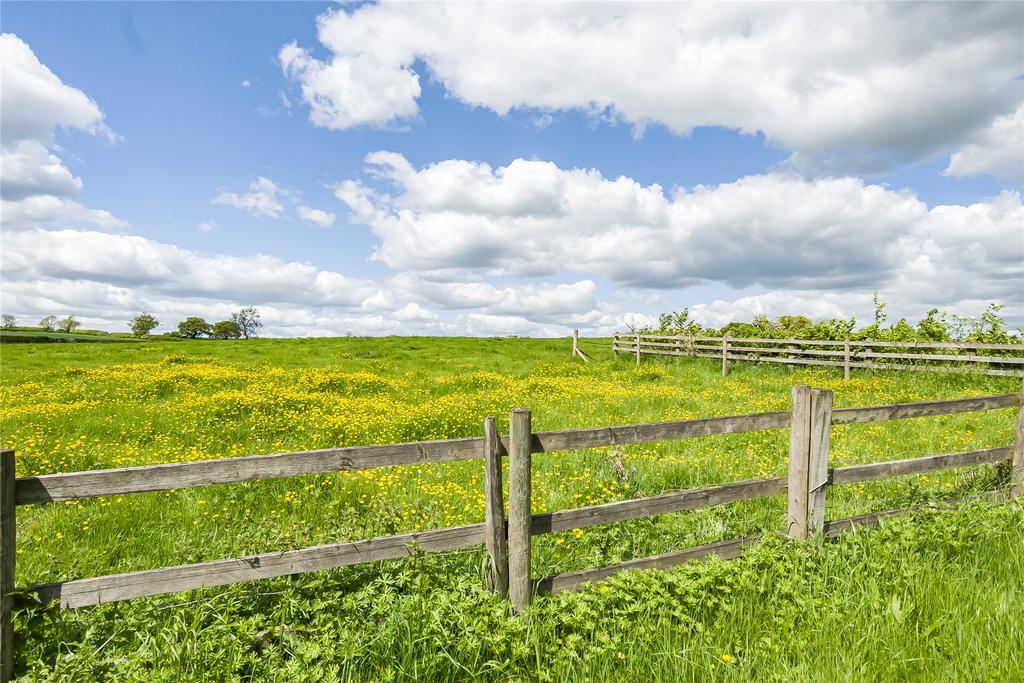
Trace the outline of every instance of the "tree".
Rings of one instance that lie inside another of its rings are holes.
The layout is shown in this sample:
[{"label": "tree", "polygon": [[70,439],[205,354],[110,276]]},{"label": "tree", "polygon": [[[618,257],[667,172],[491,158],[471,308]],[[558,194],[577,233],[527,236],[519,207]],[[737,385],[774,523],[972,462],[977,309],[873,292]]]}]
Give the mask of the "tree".
[{"label": "tree", "polygon": [[55,330],[57,322],[56,316],[49,315],[40,320],[38,326],[44,331],[51,332]]},{"label": "tree", "polygon": [[153,315],[143,312],[130,321],[128,324],[134,336],[141,337],[148,336],[151,331],[157,327],[160,323]]},{"label": "tree", "polygon": [[75,315],[70,315],[59,321],[58,326],[57,324],[59,330],[66,333],[71,333],[82,324],[75,319]]},{"label": "tree", "polygon": [[211,325],[200,317],[189,317],[178,324],[178,334],[182,337],[194,339],[204,336],[208,336],[211,332]]},{"label": "tree", "polygon": [[887,320],[889,316],[884,312],[887,304],[881,300],[878,290],[874,290],[872,298],[875,311],[874,314],[874,323],[876,328],[880,328]]},{"label": "tree", "polygon": [[17,320],[15,316],[11,314],[2,314],[2,327],[6,329],[11,329],[15,327],[17,323]]},{"label": "tree", "polygon": [[946,314],[941,312],[936,308],[932,308],[927,312],[926,317],[921,320],[917,323],[917,333],[923,340],[930,341],[946,342],[950,340],[949,327]]},{"label": "tree", "polygon": [[248,307],[242,309],[236,313],[232,314],[231,321],[238,325],[242,337],[248,339],[257,336],[258,330],[262,327],[262,323],[260,315],[256,309],[252,307]]},{"label": "tree", "polygon": [[242,333],[240,326],[232,320],[224,320],[213,324],[211,336],[217,339],[237,339],[241,337]]}]

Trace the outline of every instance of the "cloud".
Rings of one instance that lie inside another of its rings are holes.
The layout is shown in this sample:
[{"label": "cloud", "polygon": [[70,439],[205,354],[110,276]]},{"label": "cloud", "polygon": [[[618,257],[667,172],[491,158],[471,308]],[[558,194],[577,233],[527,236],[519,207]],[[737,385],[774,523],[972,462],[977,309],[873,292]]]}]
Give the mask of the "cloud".
[{"label": "cloud", "polygon": [[128,224],[105,210],[91,209],[76,201],[52,195],[33,195],[17,201],[0,200],[0,211],[3,227],[12,231],[29,229],[42,224],[81,224],[115,231],[126,229]]},{"label": "cloud", "polygon": [[353,278],[334,271],[264,255],[239,256],[202,253],[136,236],[89,231],[34,229],[6,235],[0,261],[3,276],[2,309],[30,320],[54,312],[76,312],[86,323],[117,330],[139,310],[148,310],[167,323],[193,314],[219,320],[243,305],[259,305],[271,335],[344,334],[351,331],[363,334],[493,334],[512,326],[517,334],[563,334],[567,325],[615,327],[617,312],[596,301],[596,287],[592,281],[557,284],[427,282],[414,275],[399,275],[380,281]]},{"label": "cloud", "polygon": [[41,63],[27,43],[14,34],[0,34],[0,52],[2,56],[3,98],[0,108],[3,120],[2,139],[3,144],[25,140],[35,140],[48,144],[52,142],[54,129],[58,127],[79,130],[112,138],[116,137],[106,124],[99,106],[81,90],[65,84],[48,68]]},{"label": "cloud", "polygon": [[241,83],[241,87],[248,89],[251,87],[251,83],[248,79],[244,79]]},{"label": "cloud", "polygon": [[700,126],[720,126],[749,134],[762,132],[772,144],[794,152],[789,163],[800,170],[881,172],[959,148],[1021,103],[1020,66],[1024,59],[1024,16],[1013,3],[975,4],[938,3],[702,4],[561,4],[381,3],[331,9],[317,20],[317,36],[330,55],[323,61],[293,42],[281,48],[279,57],[284,73],[298,83],[314,125],[339,130],[361,125],[394,127],[419,116],[419,65],[454,98],[501,115],[524,108],[544,117],[556,111],[581,110],[604,120],[623,121],[638,130],[657,122],[683,135]]},{"label": "cloud", "polygon": [[[712,284],[738,290],[753,288],[854,292],[891,288],[907,305],[942,305],[970,297],[1020,303],[1024,278],[1024,210],[1019,193],[1011,192],[968,206],[928,206],[909,191],[898,191],[852,178],[806,179],[786,172],[749,176],[730,183],[667,191],[657,185],[644,186],[629,177],[606,178],[594,169],[563,169],[547,161],[517,159],[498,169],[479,162],[451,159],[415,169],[402,155],[380,151],[369,155],[366,178],[339,183],[335,193],[351,210],[351,221],[368,225],[380,240],[373,257],[396,270],[421,274],[417,289],[443,307],[497,306],[498,290],[481,278],[578,276],[599,277],[617,286],[669,290]],[[588,279],[572,285],[571,293],[592,297],[594,284]],[[533,311],[533,320],[541,320],[536,302],[517,309],[505,302],[505,312]],[[545,284],[545,296],[558,289]]]},{"label": "cloud", "polygon": [[336,214],[322,210],[301,205],[296,208],[296,213],[302,219],[314,223],[319,226],[325,228],[330,227],[335,222]]},{"label": "cloud", "polygon": [[416,101],[420,94],[418,78],[411,68],[382,61],[371,55],[354,53],[328,64],[316,59],[306,50],[292,43],[282,47],[279,53],[279,60],[286,75],[300,82],[304,101],[311,106],[310,118],[318,126],[335,129],[342,129],[362,124],[383,125],[416,115],[418,108]]},{"label": "cloud", "polygon": [[202,233],[207,234],[215,230],[217,226],[216,222],[211,220],[198,223],[196,227],[198,231]]},{"label": "cloud", "polygon": [[958,177],[987,174],[1008,179],[1018,186],[1024,185],[1024,103],[1012,114],[996,117],[988,127],[977,132],[971,137],[969,142],[952,155],[943,174]]},{"label": "cloud", "polygon": [[249,183],[249,192],[241,194],[223,191],[211,200],[211,203],[230,206],[246,212],[255,217],[263,217],[280,218],[284,208],[278,197],[281,188],[272,181],[261,176]]},{"label": "cloud", "polygon": [[120,139],[107,125],[100,107],[82,91],[64,83],[38,59],[28,44],[12,33],[0,34],[0,120],[0,163],[3,167],[2,200],[2,224],[5,229],[21,229],[42,223],[83,223],[107,229],[123,229],[127,224],[106,211],[87,208],[77,200],[83,182],[72,174],[55,152],[54,132],[57,128],[75,129],[113,141]]}]

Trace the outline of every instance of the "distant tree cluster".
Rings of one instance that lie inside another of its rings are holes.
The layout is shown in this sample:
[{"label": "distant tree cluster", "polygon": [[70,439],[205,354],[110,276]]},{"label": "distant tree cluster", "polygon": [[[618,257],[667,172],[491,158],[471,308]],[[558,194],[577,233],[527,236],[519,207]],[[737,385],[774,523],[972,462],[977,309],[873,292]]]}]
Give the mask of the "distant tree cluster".
[{"label": "distant tree cluster", "polygon": [[[51,332],[56,331],[71,333],[75,331],[81,324],[73,314],[59,320],[55,315],[48,315],[39,321],[38,327],[45,331]],[[12,321],[11,327],[14,326]],[[13,322],[13,315],[11,317]]]},{"label": "distant tree cluster", "polygon": [[[263,325],[259,312],[254,307],[246,307],[231,315],[230,319],[219,321],[211,324],[201,317],[188,317],[179,323],[175,331],[167,333],[167,336],[195,339],[205,338],[220,339],[248,339],[256,337]],[[69,333],[75,332],[82,324],[71,314],[60,320],[56,315],[48,315],[41,319],[35,329],[47,332],[59,331]],[[142,312],[127,323],[132,335],[141,338],[147,337],[160,325],[160,321],[149,312]],[[2,329],[11,330],[17,328],[18,319],[13,314],[2,314]],[[111,333],[95,330],[83,330],[82,332],[107,335]]]},{"label": "distant tree cluster", "polygon": [[875,291],[874,298],[874,319],[871,324],[858,328],[856,319],[829,319],[815,322],[803,315],[781,316],[774,320],[762,315],[755,316],[751,322],[732,322],[720,328],[706,327],[691,319],[689,309],[660,315],[658,328],[651,326],[632,330],[636,332],[653,334],[778,339],[905,341],[1000,343],[1024,343],[1024,330],[1019,330],[1017,336],[1010,333],[1001,314],[1004,304],[993,303],[977,318],[940,311],[935,307],[914,325],[903,318],[890,326],[885,305]]},{"label": "distant tree cluster", "polygon": [[211,324],[201,317],[189,317],[179,323],[177,329],[177,336],[192,339],[206,338],[221,339],[249,339],[257,336],[259,331],[263,324],[259,313],[255,308],[249,307],[232,314],[230,319],[219,321]]}]

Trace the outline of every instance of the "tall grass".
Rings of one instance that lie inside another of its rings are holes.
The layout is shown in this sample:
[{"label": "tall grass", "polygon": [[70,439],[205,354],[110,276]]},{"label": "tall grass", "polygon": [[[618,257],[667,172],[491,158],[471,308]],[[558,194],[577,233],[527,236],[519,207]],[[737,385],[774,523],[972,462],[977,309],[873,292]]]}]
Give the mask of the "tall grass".
[{"label": "tall grass", "polygon": [[[73,611],[30,610],[18,616],[19,671],[38,679],[197,680],[678,680],[724,678],[876,680],[931,672],[932,679],[1005,675],[1014,638],[1021,643],[1022,515],[1019,505],[925,514],[832,544],[798,547],[771,541],[743,560],[623,576],[579,594],[540,599],[528,620],[509,618],[502,602],[482,590],[482,551],[416,558]],[[599,351],[589,365],[568,361],[568,341],[391,338],[105,345],[22,345],[2,348],[3,445],[17,448],[19,475],[371,443],[479,435],[485,415],[503,416],[514,406],[531,406],[536,430],[788,409],[790,385],[804,383],[835,390],[837,408],[1019,391],[1019,380],[965,375],[857,374],[848,382],[837,372],[736,364],[725,381],[712,361],[648,361],[638,370]],[[482,520],[483,474],[480,462],[460,462],[276,480],[19,509],[19,585],[179,564]],[[785,472],[787,432],[777,431],[535,456],[534,507],[551,510]],[[785,502],[779,497],[536,538],[533,573],[538,577],[782,527]],[[834,428],[834,465],[1004,445],[1014,438],[1015,410]],[[990,488],[1006,477],[994,467],[829,489],[829,515],[835,517]]]}]

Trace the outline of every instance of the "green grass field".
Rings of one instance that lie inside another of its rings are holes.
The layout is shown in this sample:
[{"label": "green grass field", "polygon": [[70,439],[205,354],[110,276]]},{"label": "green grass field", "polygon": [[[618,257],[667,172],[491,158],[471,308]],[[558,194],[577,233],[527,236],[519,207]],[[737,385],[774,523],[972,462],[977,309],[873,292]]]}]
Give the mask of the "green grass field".
[{"label": "green grass field", "polygon": [[[16,616],[17,672],[30,680],[618,681],[623,680],[1012,680],[1024,672],[1024,508],[1015,504],[929,510],[824,544],[767,540],[741,559],[685,566],[671,572],[629,572],[581,592],[538,599],[527,618],[510,617],[506,604],[483,589],[483,550],[414,558],[69,611],[30,608]],[[506,427],[509,408],[528,405],[536,431],[788,409],[792,383],[833,389],[837,408],[1020,391],[1020,379],[959,374],[861,373],[844,382],[840,371],[734,364],[725,380],[713,360],[613,361],[606,342],[585,341],[594,362],[569,361],[569,341],[514,339],[349,338],[117,344],[17,344],[0,348],[3,446],[17,449],[18,476],[339,446],[480,435],[487,414]],[[483,521],[483,463],[471,461],[361,471],[18,508],[18,585],[23,585],[194,562]],[[777,431],[534,456],[534,510],[548,511],[786,472],[788,433]],[[538,537],[534,542],[533,575],[549,575],[782,528],[786,502],[779,497]],[[1016,410],[997,411],[833,428],[832,464],[842,465],[1006,445],[1014,439]],[[1004,484],[1006,469],[987,467],[829,489],[827,515],[833,518],[976,492]]]}]

